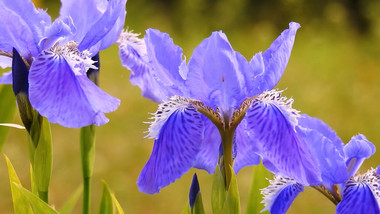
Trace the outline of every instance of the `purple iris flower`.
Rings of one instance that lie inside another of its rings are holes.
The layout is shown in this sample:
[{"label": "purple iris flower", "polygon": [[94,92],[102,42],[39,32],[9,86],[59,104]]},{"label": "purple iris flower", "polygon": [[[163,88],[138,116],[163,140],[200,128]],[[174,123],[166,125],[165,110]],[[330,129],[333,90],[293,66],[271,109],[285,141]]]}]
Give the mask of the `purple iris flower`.
[{"label": "purple iris flower", "polygon": [[[317,161],[319,169],[322,174],[322,181],[315,188],[330,195],[330,200],[337,204],[336,211],[337,214],[359,213],[367,213],[374,214],[380,212],[380,195],[379,193],[380,177],[373,169],[364,174],[355,175],[365,159],[369,158],[375,151],[374,145],[365,138],[365,136],[360,134],[354,137],[345,145],[331,128],[317,118],[313,118],[303,115],[299,118],[296,130],[308,145],[313,155]],[[284,214],[289,208],[291,204],[300,192],[304,191],[304,186],[290,177],[275,176],[274,180],[270,181],[270,185],[261,191],[264,196],[265,210],[269,210],[272,214]],[[336,191],[339,185],[342,196]]]},{"label": "purple iris flower", "polygon": [[322,178],[316,161],[307,145],[295,130],[299,115],[292,107],[293,100],[281,96],[281,91],[273,90],[283,74],[289,59],[299,24],[292,22],[264,53],[259,52],[249,61],[239,53],[233,50],[225,34],[219,31],[202,41],[194,51],[188,63],[182,54],[182,49],[174,44],[168,34],[151,29],[147,30],[144,40],[137,38],[137,34],[124,31],[119,38],[119,52],[122,64],[131,71],[130,81],[141,88],[143,96],[160,103],[149,129],[148,137],[155,139],[153,151],[138,180],[140,191],[152,194],[178,179],[192,167],[203,169],[210,173],[214,172],[218,159],[220,146],[226,163],[232,165],[236,173],[243,167],[249,165],[257,165],[262,159],[265,166],[273,172],[284,176],[293,177],[302,184],[319,183]]},{"label": "purple iris flower", "polygon": [[[95,60],[99,51],[105,49],[115,42],[119,36],[124,25],[126,0],[62,0],[62,5],[59,17],[53,22],[48,14],[43,10],[35,8],[32,2],[25,0],[1,0],[0,5],[0,13],[4,17],[0,21],[0,66],[4,68],[12,66],[12,49],[14,48],[21,56],[29,69],[27,84],[29,84],[27,94],[31,104],[41,115],[47,117],[50,122],[73,128],[86,126],[91,124],[100,125],[107,123],[108,121],[104,114],[116,110],[119,105],[120,101],[103,91],[86,77],[90,69],[97,69]],[[9,71],[0,79],[0,83],[12,83],[12,76]]]}]

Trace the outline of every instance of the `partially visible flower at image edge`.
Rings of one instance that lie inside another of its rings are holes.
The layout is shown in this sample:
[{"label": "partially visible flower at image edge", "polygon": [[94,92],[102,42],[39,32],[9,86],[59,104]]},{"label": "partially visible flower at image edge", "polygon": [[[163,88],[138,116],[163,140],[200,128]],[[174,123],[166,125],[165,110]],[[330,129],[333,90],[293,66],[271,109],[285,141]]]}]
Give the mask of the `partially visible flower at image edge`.
[{"label": "partially visible flower at image edge", "polygon": [[[43,10],[35,8],[32,2],[25,0],[1,0],[0,5],[0,12],[4,18],[0,20],[0,64],[2,68],[12,67],[12,49],[19,53],[29,70],[27,81],[21,81],[27,86],[28,90],[23,92],[27,95],[33,108],[53,123],[58,123],[66,127],[77,128],[92,124],[101,125],[109,122],[104,114],[116,110],[119,105],[120,101],[104,92],[87,77],[88,70],[94,70],[98,69],[94,60],[100,51],[107,48],[116,41],[124,25],[126,0],[112,0],[108,1],[62,0],[62,6],[60,10],[60,16],[52,23],[49,15]],[[7,72],[0,79],[0,83],[12,84],[12,72]],[[18,81],[13,78],[13,82]]]},{"label": "partially visible flower at image edge", "polygon": [[137,34],[127,31],[123,32],[118,41],[120,58],[123,66],[131,70],[130,81],[141,88],[144,97],[160,103],[149,129],[148,137],[155,139],[152,153],[137,182],[141,192],[153,194],[178,179],[192,167],[203,169],[210,173],[214,172],[219,156],[219,147],[223,148],[222,154],[236,173],[243,167],[249,165],[257,165],[262,158],[264,166],[272,172],[284,176],[293,177],[299,182],[306,185],[321,183],[321,170],[306,143],[298,134],[295,129],[298,123],[299,112],[292,108],[293,100],[281,96],[282,91],[272,90],[280,79],[287,65],[299,24],[291,21],[288,29],[283,32],[265,52],[256,54],[249,62],[239,53],[233,50],[225,34],[219,31],[202,41],[194,51],[188,63],[182,54],[182,49],[174,44],[168,34],[152,29],[148,29],[143,39],[139,39]]},{"label": "partially visible flower at image edge", "polygon": [[[364,160],[372,156],[376,150],[374,145],[367,140],[365,136],[360,134],[355,136],[345,145],[342,141],[330,127],[317,118],[311,118],[305,115],[302,115],[296,128],[301,137],[305,139],[322,172],[322,180],[315,188],[321,190],[331,200],[336,204],[336,214],[342,214],[361,213],[376,214],[380,212],[380,174],[373,169],[363,174],[357,174],[357,173]],[[262,211],[268,210],[272,213],[281,214],[285,214],[294,200],[304,189],[303,185],[294,180],[292,177],[284,177],[276,175],[274,179],[270,181],[270,185],[262,190],[264,198],[265,209]],[[336,191],[339,186],[340,192]],[[319,129],[319,132],[314,131]]]}]

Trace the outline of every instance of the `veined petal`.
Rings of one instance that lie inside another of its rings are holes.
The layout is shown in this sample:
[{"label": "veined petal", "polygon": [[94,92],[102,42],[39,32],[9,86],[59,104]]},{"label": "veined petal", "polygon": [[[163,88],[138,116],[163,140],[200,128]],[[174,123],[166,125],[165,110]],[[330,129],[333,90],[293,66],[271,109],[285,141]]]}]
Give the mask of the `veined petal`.
[{"label": "veined petal", "polygon": [[221,143],[221,139],[220,134],[218,130],[214,124],[206,117],[202,114],[202,118],[204,126],[204,137],[201,144],[200,149],[196,158],[196,160],[193,166],[195,168],[207,170],[206,171],[211,174],[214,173],[217,164],[219,153],[219,148]]},{"label": "veined petal", "polygon": [[119,46],[119,55],[122,65],[131,71],[130,81],[133,85],[137,85],[142,91],[142,95],[147,98],[159,103],[163,101],[169,99],[165,89],[160,82],[158,82],[157,78],[153,72],[147,55],[147,51],[145,43],[143,39],[138,38],[138,34],[135,34],[126,30],[121,34],[117,43]]},{"label": "veined petal", "polygon": [[[10,54],[13,48],[16,48],[22,56],[26,59],[30,59],[30,55],[37,55],[38,51],[38,44],[35,40],[32,29],[27,24],[27,22],[20,17],[20,15],[6,7],[4,2],[0,2],[0,13],[4,18],[0,19],[0,50]],[[8,65],[10,68],[9,64],[4,64],[4,66]]]},{"label": "veined petal", "polygon": [[151,194],[158,193],[160,189],[170,184],[179,178],[191,168],[200,149],[203,136],[204,128],[200,113],[184,99],[179,97],[174,97],[168,102],[160,104],[159,108],[155,115],[155,121],[151,126],[150,131],[150,135],[156,138],[151,156],[142,171],[137,182],[140,191]]},{"label": "veined petal", "polygon": [[236,138],[235,138],[237,154],[236,155],[233,166],[234,172],[237,174],[240,170],[242,168],[246,166],[253,165],[257,165],[259,164],[261,160],[260,156],[256,154],[253,148],[252,144],[255,144],[254,139],[250,139],[247,132],[246,133],[247,127],[246,129],[247,125],[246,120],[243,119],[236,129],[235,134]]},{"label": "veined petal", "polygon": [[366,159],[373,155],[376,150],[375,146],[370,142],[368,141],[364,135],[360,134],[355,136],[344,146],[344,152],[346,156],[346,159],[345,159],[349,174],[349,176],[354,176],[357,171],[360,167],[364,161]]},{"label": "veined petal", "polygon": [[[88,49],[90,53],[95,54],[104,49],[108,48],[111,44],[115,43],[119,36],[122,30],[124,23],[126,13],[125,8],[126,0],[109,0],[108,3],[107,8],[100,18],[93,24],[92,23],[91,27],[80,42],[77,48],[81,51]],[[83,17],[83,13],[81,17]]]},{"label": "veined petal", "polygon": [[[262,92],[266,90],[272,90],[279,81],[286,67],[290,57],[291,52],[294,42],[297,29],[301,26],[295,22],[291,22],[289,25],[289,29],[285,30],[281,34],[261,56],[261,53],[255,55],[252,59],[250,63],[253,68],[257,74],[255,83]],[[262,60],[266,68],[263,69],[260,60]]]},{"label": "veined petal", "polygon": [[223,114],[231,118],[233,110],[238,108],[241,103],[246,97],[244,86],[244,77],[239,69],[243,66],[239,63],[243,62],[237,59],[235,51],[232,48],[225,34],[220,31],[218,32],[213,32],[211,36],[203,41],[194,51],[188,65],[187,83],[190,89],[191,95],[194,98],[200,100],[210,107],[214,108],[219,107]]},{"label": "veined petal", "polygon": [[297,133],[303,138],[303,140],[308,146],[310,150],[314,157],[318,160],[320,171],[322,172],[322,176],[323,182],[326,186],[330,186],[334,184],[341,184],[347,181],[348,177],[349,178],[345,161],[345,155],[343,149],[344,145],[342,141],[330,127],[322,121],[316,118],[311,117],[307,115],[303,114],[298,119],[298,125],[296,128]]},{"label": "veined petal", "polygon": [[262,201],[265,205],[264,211],[268,210],[272,214],[285,214],[294,200],[298,195],[299,193],[304,191],[304,187],[300,184],[293,180],[289,178],[285,178],[280,176],[275,176],[275,178],[269,181],[271,185],[261,190],[261,194],[264,195],[264,200]]},{"label": "veined petal", "polygon": [[317,163],[307,145],[300,136],[296,133],[295,128],[297,124],[297,118],[298,112],[291,107],[293,99],[286,100],[286,97],[281,97],[281,91],[270,91],[262,94],[254,100],[251,106],[247,111],[246,115],[247,125],[247,130],[252,138],[254,150],[262,157],[264,166],[269,170],[274,173],[284,177],[289,177],[306,186],[320,183],[322,179]]},{"label": "veined petal", "polygon": [[111,96],[104,92],[88,79],[86,75],[84,62],[79,62],[75,65],[73,65],[69,56],[64,53],[58,53],[50,50],[46,50],[36,57],[30,69],[29,76],[29,98],[32,105],[40,114],[48,118],[50,122],[60,124],[67,127],[77,128],[89,125],[93,123],[96,125],[101,125],[109,121],[103,114],[116,110],[119,104],[119,100]]},{"label": "veined petal", "polygon": [[341,202],[337,205],[336,212],[338,214],[351,214],[355,213],[376,214],[380,213],[380,192],[379,188],[380,182],[380,177],[374,174],[376,170],[369,170],[368,172],[362,175],[356,176],[348,180],[343,191],[343,198]]},{"label": "veined petal", "polygon": [[[34,41],[33,44],[28,42],[31,46],[23,46],[24,48],[37,49],[40,41],[42,39],[45,37],[44,33],[46,27],[50,26],[51,22],[51,18],[45,11],[40,9],[36,9],[31,1],[27,0],[3,0],[1,4],[0,3],[0,8],[6,8],[10,11],[13,11],[13,14],[5,14],[1,11],[2,16],[7,17],[4,21],[9,23],[3,23],[8,25],[17,24],[9,22],[9,20],[15,20],[15,17],[10,18],[16,14],[20,17],[18,23],[20,25],[15,25],[11,28],[8,29],[14,31],[20,31],[20,29],[15,29],[20,27],[22,24],[24,29],[29,29],[26,31],[21,31],[21,34],[13,32],[13,35],[16,35],[17,41],[27,41],[23,38],[28,37],[33,38]],[[27,57],[24,53],[20,48],[21,47],[13,46],[18,50],[22,56]],[[37,52],[31,52],[34,57]],[[41,51],[41,49],[38,50]]]},{"label": "veined petal", "polygon": [[151,65],[152,71],[157,78],[160,83],[164,86],[162,90],[164,90],[167,95],[172,96],[177,95],[182,96],[186,94],[185,79],[182,77],[186,76],[181,74],[179,71],[181,66],[183,62],[182,54],[182,50],[179,46],[175,45],[169,35],[154,29],[148,29],[144,38],[147,49],[148,58]]}]

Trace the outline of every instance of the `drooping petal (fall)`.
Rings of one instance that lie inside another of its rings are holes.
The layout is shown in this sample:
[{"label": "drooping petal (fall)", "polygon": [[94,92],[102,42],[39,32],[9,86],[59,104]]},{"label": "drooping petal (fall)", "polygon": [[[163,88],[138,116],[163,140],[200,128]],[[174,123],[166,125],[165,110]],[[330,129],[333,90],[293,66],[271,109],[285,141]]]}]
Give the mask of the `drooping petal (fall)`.
[{"label": "drooping petal (fall)", "polygon": [[279,91],[270,91],[260,95],[252,104],[247,111],[245,119],[247,120],[247,130],[252,138],[254,150],[263,159],[263,163],[266,168],[272,172],[278,175],[291,178],[304,185],[313,185],[321,182],[321,174],[316,161],[307,145],[299,135],[295,132],[295,126],[297,123],[297,116],[298,112],[291,108],[292,99],[286,100]]},{"label": "drooping petal (fall)", "polygon": [[150,137],[154,137],[155,141],[152,153],[148,161],[142,171],[137,182],[140,191],[151,194],[158,193],[160,189],[170,184],[179,178],[191,168],[199,151],[203,136],[204,128],[200,113],[193,107],[184,100],[179,97],[174,97],[168,102],[160,104],[159,109],[155,115],[155,120],[152,124],[150,130]]},{"label": "drooping petal (fall)", "polygon": [[[281,35],[277,38],[265,52],[257,54],[251,59],[250,64],[254,68],[256,76],[257,82],[255,82],[260,90],[262,92],[273,89],[280,79],[286,67],[289,60],[292,48],[294,43],[295,37],[297,30],[301,26],[295,22],[291,22],[289,25],[289,29],[283,31]],[[264,68],[257,62],[261,62],[261,60],[264,64]]]},{"label": "drooping petal (fall)", "polygon": [[67,127],[76,128],[86,126],[92,124],[101,125],[109,121],[103,114],[116,110],[120,101],[104,92],[86,77],[86,69],[83,62],[78,62],[78,64],[72,64],[72,60],[69,60],[69,56],[61,53],[56,53],[50,50],[46,50],[36,57],[29,71],[29,98],[32,105],[40,114],[48,118],[50,122],[60,124]]},{"label": "drooping petal (fall)", "polygon": [[261,160],[260,156],[257,155],[254,150],[252,144],[254,144],[256,140],[249,137],[249,133],[246,132],[247,128],[246,120],[243,120],[238,126],[235,132],[236,153],[237,151],[236,157],[234,161],[233,168],[235,173],[239,173],[240,169],[246,166],[253,165],[257,165],[259,164]]},{"label": "drooping petal (fall)", "polygon": [[235,51],[232,48],[225,34],[220,31],[218,32],[213,32],[211,36],[203,41],[194,51],[188,65],[187,83],[191,94],[191,97],[200,100],[208,106],[214,108],[219,107],[223,114],[231,118],[233,110],[238,108],[241,103],[246,97],[244,86],[244,76],[240,70],[242,61],[237,59]]},{"label": "drooping petal (fall)", "polygon": [[221,143],[221,139],[220,134],[217,128],[216,127],[209,119],[202,115],[202,118],[204,126],[204,137],[201,145],[200,146],[200,151],[199,151],[194,164],[193,167],[206,170],[210,174],[214,173],[217,164],[219,153],[219,148]]},{"label": "drooping petal (fall)", "polygon": [[323,184],[327,187],[330,187],[334,184],[341,184],[345,182],[349,177],[345,161],[345,155],[343,149],[344,145],[342,141],[330,127],[322,121],[304,114],[302,114],[298,119],[298,125],[296,128],[297,133],[302,136],[303,140],[308,146],[314,157],[317,159],[320,170],[322,173]]},{"label": "drooping petal (fall)", "polygon": [[291,179],[279,176],[275,176],[274,180],[270,180],[270,185],[262,190],[261,192],[264,196],[263,202],[265,205],[264,211],[268,210],[272,214],[285,214],[294,200],[298,195],[299,193],[304,191],[304,187],[302,185]]},{"label": "drooping petal (fall)", "polygon": [[351,139],[344,147],[344,152],[346,156],[346,163],[348,168],[349,176],[354,176],[357,171],[360,167],[366,158],[367,159],[373,155],[376,150],[375,146],[369,141],[368,141],[364,135],[360,134],[351,138]]},{"label": "drooping petal (fall)", "polygon": [[343,197],[341,202],[337,205],[336,210],[336,214],[349,214],[358,213],[372,214],[376,214],[380,213],[380,190],[378,189],[380,184],[380,180],[379,176],[374,175],[375,170],[369,170],[366,174],[360,175],[354,177],[347,181],[342,195]]}]

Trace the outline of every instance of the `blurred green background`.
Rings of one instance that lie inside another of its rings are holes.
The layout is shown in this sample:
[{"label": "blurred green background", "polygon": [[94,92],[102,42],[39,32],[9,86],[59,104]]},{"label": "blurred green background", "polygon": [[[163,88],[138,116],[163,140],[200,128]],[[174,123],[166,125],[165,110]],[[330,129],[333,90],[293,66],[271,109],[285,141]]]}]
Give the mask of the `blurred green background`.
[{"label": "blurred green background", "polygon": [[[171,35],[175,43],[183,48],[188,60],[194,48],[213,31],[222,30],[226,33],[233,47],[249,59],[257,52],[266,50],[274,39],[285,29],[290,21],[297,21],[303,27],[298,31],[289,64],[277,88],[286,90],[284,95],[295,98],[294,108],[324,121],[334,129],[344,142],[348,142],[352,136],[361,133],[376,145],[380,147],[380,1],[341,0],[337,1],[319,0],[260,0],[128,0],[127,7],[126,27],[143,35],[146,28],[156,28]],[[210,205],[210,196],[212,176],[203,171],[193,169],[173,184],[161,190],[160,194],[148,195],[139,192],[135,183],[140,171],[149,157],[154,141],[144,138],[148,125],[142,122],[149,121],[149,112],[155,112],[157,104],[141,97],[139,88],[132,86],[128,80],[130,72],[120,65],[117,48],[114,44],[111,48],[101,52],[101,86],[105,91],[121,100],[121,104],[118,110],[107,115],[111,121],[97,129],[96,159],[92,190],[93,190],[92,212],[97,213],[101,190],[101,179],[105,180],[114,191],[126,213],[180,213],[187,201],[188,190],[193,172],[197,172],[207,213],[211,213]],[[81,174],[79,146],[79,129],[69,129],[53,124],[52,128],[54,151],[53,173],[51,182],[50,201],[55,207],[60,208],[68,197],[81,183]],[[24,185],[29,187],[29,167],[26,131],[11,129],[2,152],[9,156]],[[332,203],[314,189],[308,188],[294,202],[288,213],[334,213],[335,209]],[[0,213],[13,213],[10,190],[5,161],[0,157]],[[252,176],[253,167],[246,167],[237,174],[243,214],[245,212]],[[53,18],[57,18],[60,5],[59,1],[39,0],[36,4],[41,8],[47,9]],[[380,153],[378,152],[363,164],[361,172],[379,164]],[[80,213],[80,202],[76,208],[76,213]],[[20,123],[19,116],[15,115],[15,122]]]}]

